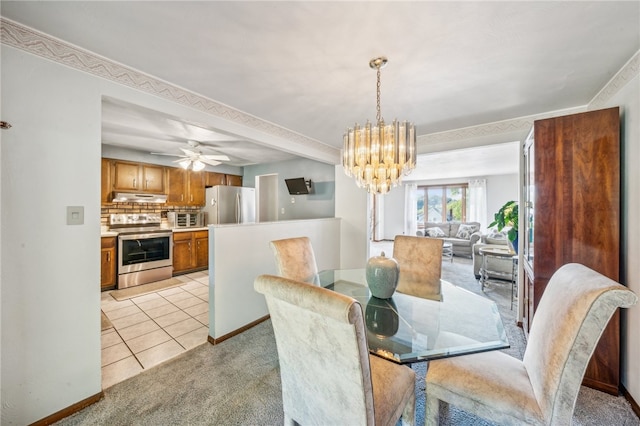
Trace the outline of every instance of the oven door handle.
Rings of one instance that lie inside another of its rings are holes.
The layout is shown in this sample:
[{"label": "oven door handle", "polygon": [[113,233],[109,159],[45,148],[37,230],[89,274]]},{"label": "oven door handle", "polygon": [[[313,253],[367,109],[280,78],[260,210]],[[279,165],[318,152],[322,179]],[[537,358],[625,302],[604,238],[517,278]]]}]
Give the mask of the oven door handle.
[{"label": "oven door handle", "polygon": [[122,240],[136,240],[154,238],[169,237],[173,236],[171,232],[164,232],[162,233],[155,233],[139,234],[121,235],[118,237]]}]

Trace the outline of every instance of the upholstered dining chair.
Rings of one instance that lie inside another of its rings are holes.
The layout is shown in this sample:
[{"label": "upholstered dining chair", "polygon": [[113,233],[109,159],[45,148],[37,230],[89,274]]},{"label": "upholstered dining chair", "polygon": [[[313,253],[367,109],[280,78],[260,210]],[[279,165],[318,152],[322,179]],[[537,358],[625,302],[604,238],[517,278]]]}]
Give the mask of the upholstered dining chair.
[{"label": "upholstered dining chair", "polygon": [[617,308],[633,306],[637,301],[637,296],[625,287],[583,265],[573,263],[563,266],[554,273],[541,298],[533,320],[526,349],[522,361],[498,351],[431,361],[426,376],[426,406],[425,425],[438,425],[440,400],[500,424],[511,425],[567,425],[571,423],[577,397],[588,362],[604,329]]},{"label": "upholstered dining chair", "polygon": [[394,238],[393,257],[398,263],[400,272],[398,282],[397,291],[419,297],[440,300],[441,296],[441,282],[442,256],[443,240],[440,239],[398,235]]},{"label": "upholstered dining chair", "polygon": [[270,244],[274,252],[278,271],[278,274],[284,277],[299,281],[315,283],[318,272],[315,256],[309,237],[295,237],[293,238],[283,239],[271,241]]},{"label": "upholstered dining chair", "polygon": [[415,373],[409,368],[369,354],[362,307],[355,299],[324,288],[274,275],[261,275],[255,279],[254,287],[256,291],[265,295],[275,335],[280,368],[285,425],[340,425],[395,425],[401,417],[404,424],[413,424],[415,416]]}]

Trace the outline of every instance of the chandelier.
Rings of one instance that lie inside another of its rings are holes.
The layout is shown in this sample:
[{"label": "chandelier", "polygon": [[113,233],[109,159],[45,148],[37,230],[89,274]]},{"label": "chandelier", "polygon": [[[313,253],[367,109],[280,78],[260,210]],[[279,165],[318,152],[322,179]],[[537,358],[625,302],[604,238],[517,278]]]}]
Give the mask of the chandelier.
[{"label": "chandelier", "polygon": [[416,135],[414,125],[406,121],[400,122],[394,120],[392,124],[386,124],[381,116],[380,101],[380,70],[389,62],[385,56],[370,60],[369,66],[377,71],[377,113],[375,126],[368,121],[364,127],[360,127],[357,123],[344,134],[344,145],[342,163],[346,175],[355,178],[357,186],[366,188],[368,192],[376,194],[385,194],[392,188],[400,184],[403,175],[408,175],[416,166]]}]

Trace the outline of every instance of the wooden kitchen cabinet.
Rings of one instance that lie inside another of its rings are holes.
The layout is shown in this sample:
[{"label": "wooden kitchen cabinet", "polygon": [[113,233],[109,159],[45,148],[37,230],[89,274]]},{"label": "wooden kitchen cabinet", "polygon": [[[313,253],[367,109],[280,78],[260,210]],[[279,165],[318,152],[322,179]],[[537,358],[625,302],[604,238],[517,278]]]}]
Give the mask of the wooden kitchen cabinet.
[{"label": "wooden kitchen cabinet", "polygon": [[187,232],[175,232],[173,236],[174,245],[173,252],[173,274],[177,275],[204,269],[208,268],[208,231],[199,231]]},{"label": "wooden kitchen cabinet", "polygon": [[135,191],[139,191],[165,194],[165,167],[156,165],[121,161],[113,161],[113,190],[129,192]]},{"label": "wooden kitchen cabinet", "polygon": [[242,176],[238,175],[226,175],[226,185],[231,186],[242,186]]},{"label": "wooden kitchen cabinet", "polygon": [[[523,325],[526,333],[535,321],[535,312],[551,276],[562,265],[574,262],[583,264],[614,280],[619,282],[620,219],[621,202],[620,189],[620,141],[619,108],[606,109],[535,121],[532,134],[524,144],[524,179],[522,216],[520,220],[524,227],[524,249],[522,255],[524,274]],[[589,363],[582,383],[587,386],[616,395],[619,391],[620,353],[619,347],[620,329],[619,310],[609,322]]]},{"label": "wooden kitchen cabinet", "polygon": [[192,232],[174,232],[173,237],[173,273],[174,275],[186,272],[192,269],[192,242],[193,236]]},{"label": "wooden kitchen cabinet", "polygon": [[115,288],[116,282],[116,266],[117,262],[116,255],[116,237],[101,237],[101,291]]},{"label": "wooden kitchen cabinet", "polygon": [[168,168],[168,185],[167,204],[177,206],[203,206],[205,203],[205,188],[204,173],[180,168]]},{"label": "wooden kitchen cabinet", "polygon": [[208,231],[197,231],[192,234],[194,234],[193,238],[195,242],[195,265],[197,269],[203,269],[208,267]]},{"label": "wooden kitchen cabinet", "polygon": [[112,193],[113,189],[113,185],[111,179],[111,171],[112,161],[103,157],[101,160],[101,204],[105,204],[111,202]]},{"label": "wooden kitchen cabinet", "polygon": [[222,173],[212,172],[205,172],[205,187],[210,187],[218,185],[226,185],[226,175]]}]

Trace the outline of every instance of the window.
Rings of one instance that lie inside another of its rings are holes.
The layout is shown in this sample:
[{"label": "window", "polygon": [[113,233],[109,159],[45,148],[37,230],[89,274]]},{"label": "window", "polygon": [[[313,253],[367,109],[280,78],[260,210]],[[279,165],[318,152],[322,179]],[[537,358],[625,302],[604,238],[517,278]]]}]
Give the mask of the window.
[{"label": "window", "polygon": [[417,203],[417,225],[418,229],[422,229],[426,227],[427,222],[465,222],[468,206],[468,184],[456,184],[454,185],[422,186],[418,186],[416,199]]}]

